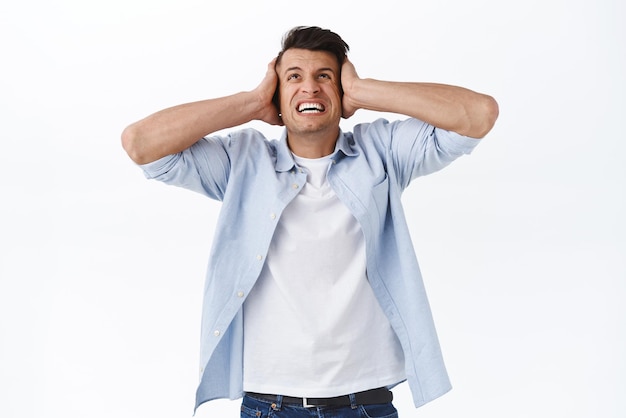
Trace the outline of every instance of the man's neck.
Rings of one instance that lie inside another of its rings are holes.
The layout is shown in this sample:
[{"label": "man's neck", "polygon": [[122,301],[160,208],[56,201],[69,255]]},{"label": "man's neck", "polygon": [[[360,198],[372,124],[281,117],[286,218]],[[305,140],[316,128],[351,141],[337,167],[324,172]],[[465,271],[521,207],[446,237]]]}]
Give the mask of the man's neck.
[{"label": "man's neck", "polygon": [[287,142],[290,149],[295,155],[305,158],[311,158],[309,159],[320,158],[331,154],[334,152],[339,133],[339,128],[334,133],[322,134],[323,133],[299,134],[287,133]]}]

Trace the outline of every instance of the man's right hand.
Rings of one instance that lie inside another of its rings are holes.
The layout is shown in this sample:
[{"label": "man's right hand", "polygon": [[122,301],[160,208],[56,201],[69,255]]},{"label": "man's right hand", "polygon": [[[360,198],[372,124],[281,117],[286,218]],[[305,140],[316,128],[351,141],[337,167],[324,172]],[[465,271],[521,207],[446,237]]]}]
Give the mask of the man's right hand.
[{"label": "man's right hand", "polygon": [[279,111],[273,102],[274,95],[277,89],[278,81],[278,77],[275,69],[276,61],[276,57],[268,65],[266,74],[262,82],[252,91],[256,94],[263,106],[257,119],[272,125],[284,125],[279,115]]},{"label": "man's right hand", "polygon": [[164,109],[128,126],[122,134],[123,147],[134,161],[139,164],[149,163],[167,155],[182,151],[209,134],[246,123],[252,120],[261,120],[272,125],[283,125],[279,112],[272,100],[277,87],[278,79],[275,69],[275,59],[268,64],[266,75],[260,84],[253,90],[222,97],[184,104]]}]

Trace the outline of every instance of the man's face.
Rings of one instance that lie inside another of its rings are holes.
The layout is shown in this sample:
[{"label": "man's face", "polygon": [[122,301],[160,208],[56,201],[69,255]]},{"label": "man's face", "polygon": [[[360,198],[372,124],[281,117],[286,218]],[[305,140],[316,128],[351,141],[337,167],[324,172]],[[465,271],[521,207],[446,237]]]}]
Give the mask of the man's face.
[{"label": "man's face", "polygon": [[282,120],[287,129],[290,138],[300,135],[318,134],[322,137],[331,135],[334,142],[338,133],[339,122],[342,114],[340,87],[340,69],[335,56],[329,52],[321,51],[314,51],[293,48],[285,51],[279,64],[276,69],[279,81],[280,112],[282,113]]}]

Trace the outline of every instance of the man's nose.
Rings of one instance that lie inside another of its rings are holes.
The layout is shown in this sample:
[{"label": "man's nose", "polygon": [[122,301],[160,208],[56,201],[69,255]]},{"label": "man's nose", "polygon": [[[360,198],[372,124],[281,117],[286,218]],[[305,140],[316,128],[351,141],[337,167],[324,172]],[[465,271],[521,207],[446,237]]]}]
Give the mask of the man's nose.
[{"label": "man's nose", "polygon": [[320,91],[319,84],[316,79],[313,78],[309,78],[302,82],[301,88],[302,92],[310,94],[316,94]]}]

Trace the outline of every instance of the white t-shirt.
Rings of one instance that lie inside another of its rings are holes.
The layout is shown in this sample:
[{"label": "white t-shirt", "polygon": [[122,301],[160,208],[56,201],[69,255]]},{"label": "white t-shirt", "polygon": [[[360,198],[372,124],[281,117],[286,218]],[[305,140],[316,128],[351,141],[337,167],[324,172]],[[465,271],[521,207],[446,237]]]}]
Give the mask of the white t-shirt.
[{"label": "white t-shirt", "polygon": [[403,354],[399,342],[372,291],[366,276],[365,241],[358,222],[336,196],[326,178],[331,158],[307,159],[294,156],[296,163],[307,172],[307,184],[285,210],[278,223],[262,273],[244,305],[244,391],[303,397],[332,397],[395,384],[405,379]]}]

